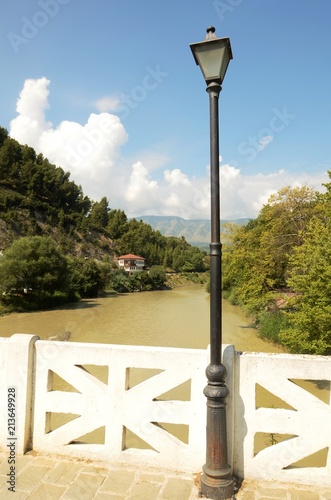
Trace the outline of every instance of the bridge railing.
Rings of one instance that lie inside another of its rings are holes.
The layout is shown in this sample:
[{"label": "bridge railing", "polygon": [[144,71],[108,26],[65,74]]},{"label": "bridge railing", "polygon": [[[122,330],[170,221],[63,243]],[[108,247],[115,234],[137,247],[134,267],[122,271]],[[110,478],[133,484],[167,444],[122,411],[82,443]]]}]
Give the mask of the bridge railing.
[{"label": "bridge railing", "polygon": [[321,356],[257,353],[237,353],[235,361],[234,418],[233,468],[240,477],[331,486],[331,410],[330,401],[331,357]]},{"label": "bridge railing", "polygon": [[[113,345],[85,343],[46,341],[32,335],[16,334],[9,338],[0,338],[0,425],[0,448],[4,451],[8,450],[8,442],[15,439],[15,450],[19,455],[31,449],[39,452],[127,464],[147,465],[191,472],[200,471],[205,459],[206,400],[202,393],[206,383],[205,371],[209,358],[207,350]],[[231,391],[227,401],[228,452],[234,475],[242,477],[331,486],[331,423],[330,400],[331,357],[235,352],[233,346],[224,346],[223,361],[227,370],[226,384]],[[8,424],[8,388],[15,391],[15,434],[10,436]]]}]

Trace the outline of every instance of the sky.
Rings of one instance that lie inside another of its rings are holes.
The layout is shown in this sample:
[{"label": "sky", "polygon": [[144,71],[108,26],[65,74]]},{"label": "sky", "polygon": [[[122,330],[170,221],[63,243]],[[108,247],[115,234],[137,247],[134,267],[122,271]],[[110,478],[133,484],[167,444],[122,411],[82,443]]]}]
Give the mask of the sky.
[{"label": "sky", "polygon": [[56,165],[71,173],[70,179],[82,186],[84,194],[97,201],[106,196],[110,208],[123,209],[129,218],[147,215],[171,215],[191,219],[210,219],[209,182],[209,105],[205,82],[199,68],[195,63],[189,45],[203,40],[208,26],[215,26],[217,37],[230,37],[233,55],[223,83],[219,101],[220,129],[221,219],[255,218],[270,196],[282,187],[307,185],[321,192],[331,169],[331,101],[330,96],[331,62],[331,0],[37,0],[13,0],[2,2],[0,24],[0,55],[2,74],[0,81],[0,123],[20,144],[28,144]]}]

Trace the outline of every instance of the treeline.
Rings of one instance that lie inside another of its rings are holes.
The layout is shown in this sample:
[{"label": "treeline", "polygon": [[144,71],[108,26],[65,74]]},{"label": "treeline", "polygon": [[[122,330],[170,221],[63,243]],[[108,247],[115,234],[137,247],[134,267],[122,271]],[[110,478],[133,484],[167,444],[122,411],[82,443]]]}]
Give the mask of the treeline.
[{"label": "treeline", "polygon": [[306,186],[295,188],[285,187],[271,197],[256,219],[252,220],[245,226],[228,225],[224,238],[223,250],[223,279],[222,284],[224,296],[232,302],[241,306],[256,319],[261,335],[283,345],[289,352],[331,355],[331,183],[325,183],[326,193],[320,193]]},{"label": "treeline", "polygon": [[90,298],[95,297],[102,291],[131,292],[137,290],[141,291],[158,289],[164,287],[166,279],[166,275],[163,269],[157,266],[151,267],[150,272],[144,271],[131,276],[107,262],[100,262],[93,259],[84,259],[65,255],[51,237],[33,236],[18,239],[5,251],[0,259],[0,288],[2,308],[7,311],[14,310],[30,310],[53,307],[71,301],[76,301],[82,298]]},{"label": "treeline", "polygon": [[[88,243],[94,245],[98,258],[101,254],[114,257],[119,254],[134,253],[142,256],[146,259],[148,266],[161,266],[176,271],[205,271],[205,253],[187,243],[184,238],[166,237],[159,232],[152,229],[150,225],[141,221],[129,220],[123,210],[110,208],[106,196],[99,201],[94,201],[85,196],[81,187],[70,180],[70,173],[52,164],[41,154],[37,155],[33,148],[26,145],[21,145],[15,140],[9,137],[6,130],[0,126],[0,217],[11,231],[11,242],[17,237],[49,234],[56,239],[62,249],[68,253],[82,257],[93,256],[93,252],[88,252]],[[9,244],[0,241],[0,250],[4,250]]]},{"label": "treeline", "polygon": [[178,272],[201,272],[206,270],[206,253],[202,251],[197,247],[193,247],[186,241],[184,237],[167,237],[163,235],[157,230],[153,230],[151,226],[141,220],[139,221],[132,219],[128,220],[124,211],[119,209],[109,209],[108,205],[108,201],[105,196],[100,202],[95,202],[92,206],[89,216],[89,226],[102,231],[116,242],[116,247],[119,254],[133,253],[141,256],[145,258],[149,266],[162,266],[166,269],[172,270]]},{"label": "treeline", "polygon": [[[184,238],[166,237],[142,221],[129,220],[123,210],[110,208],[106,196],[96,202],[84,195],[82,188],[70,180],[70,173],[52,164],[41,154],[36,154],[34,149],[9,137],[7,130],[0,126],[0,253],[0,299],[7,307],[11,305],[17,308],[24,308],[24,303],[29,308],[45,307],[81,297],[94,297],[102,290],[128,291],[157,289],[165,287],[166,271],[185,272],[201,272],[209,268],[205,252],[188,244]],[[149,270],[132,276],[118,269],[116,257],[127,252],[144,256]]]},{"label": "treeline", "polygon": [[[83,194],[81,187],[70,181],[70,173],[66,172],[61,168],[52,164],[41,154],[37,155],[34,149],[26,145],[21,145],[15,140],[9,137],[6,129],[0,127],[0,217],[9,222],[17,218],[17,210],[27,210],[34,220],[37,212],[48,222],[54,223],[66,228],[73,226],[80,229],[91,208],[91,200]],[[23,222],[23,213],[19,221]],[[21,229],[25,229],[24,224]]]}]

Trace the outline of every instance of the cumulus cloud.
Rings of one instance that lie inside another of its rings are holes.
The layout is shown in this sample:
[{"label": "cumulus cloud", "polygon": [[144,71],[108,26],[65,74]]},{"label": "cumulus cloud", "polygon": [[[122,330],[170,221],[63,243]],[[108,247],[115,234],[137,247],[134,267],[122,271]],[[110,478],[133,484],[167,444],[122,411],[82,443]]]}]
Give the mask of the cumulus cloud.
[{"label": "cumulus cloud", "polygon": [[126,142],[128,137],[124,127],[118,117],[109,113],[91,114],[84,125],[70,121],[63,121],[56,127],[46,121],[45,112],[49,107],[48,103],[49,87],[50,81],[45,78],[26,80],[17,102],[16,110],[19,115],[10,122],[10,135],[20,142],[32,146],[37,152],[41,153],[53,163],[71,172],[73,180],[82,186],[87,195],[97,198],[106,194],[100,190],[109,177],[119,156],[121,146]]},{"label": "cumulus cloud", "polygon": [[26,143],[35,148],[37,147],[39,138],[44,131],[47,131],[51,128],[52,124],[46,121],[45,114],[45,110],[49,108],[48,99],[49,92],[48,88],[50,81],[45,78],[37,80],[30,79],[26,80],[17,102],[16,110],[19,116],[11,122],[11,135],[20,142]]},{"label": "cumulus cloud", "polygon": [[114,112],[118,110],[122,107],[122,101],[119,97],[115,96],[105,96],[101,98],[97,100],[96,100],[94,104],[98,111],[103,112]]},{"label": "cumulus cloud", "polygon": [[[168,155],[151,145],[150,149],[132,161],[121,157],[121,149],[128,139],[128,135],[119,117],[108,111],[115,111],[121,103],[114,98],[107,97],[100,100],[97,107],[99,114],[91,113],[85,124],[65,120],[55,127],[46,118],[50,81],[45,78],[26,80],[17,102],[17,117],[10,122],[10,135],[23,144],[28,144],[55,164],[70,172],[74,181],[82,186],[84,193],[95,200],[107,197],[111,207],[124,209],[129,217],[149,214],[160,215],[176,215],[187,219],[210,218],[210,171],[209,166],[202,168],[200,177],[189,175],[189,164],[186,168],[168,168],[170,159]],[[320,190],[322,183],[328,181],[327,172],[322,172],[317,175],[290,173],[283,169],[272,173],[244,174],[239,167],[220,162],[221,195],[221,216],[224,220],[245,217],[255,217],[271,195],[284,186],[298,186],[306,184]],[[266,136],[259,141],[262,149],[270,143],[272,136]]]},{"label": "cumulus cloud", "polygon": [[178,185],[182,185],[191,186],[191,183],[187,175],[181,172],[180,169],[176,169],[172,170],[165,170],[164,173],[164,177],[167,182],[171,185],[175,186]]},{"label": "cumulus cloud", "polygon": [[153,206],[157,202],[159,189],[157,181],[150,179],[147,168],[139,161],[132,166],[132,171],[129,180],[128,186],[125,193],[125,199],[138,210],[144,210],[146,206]]}]

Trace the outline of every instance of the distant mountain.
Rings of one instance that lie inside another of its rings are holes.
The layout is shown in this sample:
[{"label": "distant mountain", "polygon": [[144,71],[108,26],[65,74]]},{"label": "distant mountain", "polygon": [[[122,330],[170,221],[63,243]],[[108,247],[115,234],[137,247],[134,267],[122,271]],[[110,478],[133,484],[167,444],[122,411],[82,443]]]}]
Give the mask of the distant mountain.
[{"label": "distant mountain", "polygon": [[[193,245],[200,246],[206,246],[210,241],[210,220],[198,219],[187,220],[180,217],[172,216],[166,216],[144,215],[145,216],[135,217],[137,221],[141,220],[151,226],[154,230],[158,230],[162,234],[166,236],[175,236],[177,237],[184,236],[187,242]],[[232,223],[244,225],[250,220],[247,218],[241,218],[243,219],[229,220],[221,220],[221,226],[226,223]]]}]

